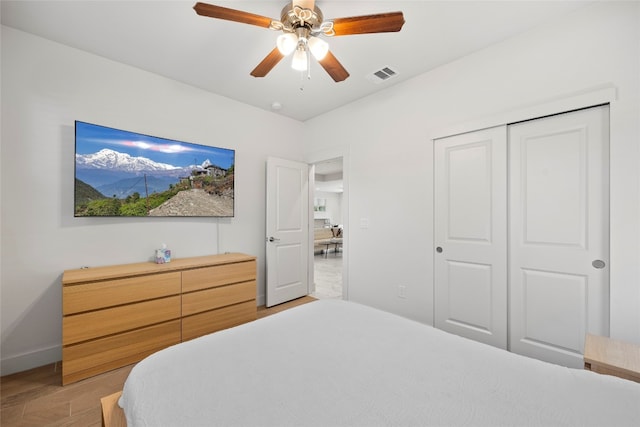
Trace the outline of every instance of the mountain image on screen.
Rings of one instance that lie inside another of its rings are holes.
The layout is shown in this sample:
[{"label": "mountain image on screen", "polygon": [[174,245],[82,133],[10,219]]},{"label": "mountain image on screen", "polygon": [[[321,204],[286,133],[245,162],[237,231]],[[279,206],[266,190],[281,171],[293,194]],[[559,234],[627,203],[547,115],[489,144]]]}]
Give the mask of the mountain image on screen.
[{"label": "mountain image on screen", "polygon": [[181,177],[190,177],[192,170],[204,169],[202,165],[194,165],[186,167],[178,167],[167,164],[159,163],[143,157],[133,157],[125,153],[121,153],[108,149],[103,149],[96,153],[84,155],[76,154],[76,177],[87,184],[93,187],[106,197],[124,198],[136,192],[140,194],[168,191],[170,185],[178,183]]},{"label": "mountain image on screen", "polygon": [[[76,122],[75,187],[75,216],[203,216],[230,217],[234,215],[234,151],[230,150],[160,139],[80,122]],[[204,161],[196,162],[196,157],[209,155],[223,159],[227,167],[219,166],[206,157]],[[99,147],[96,152],[83,152],[90,143]],[[150,156],[134,155],[123,151],[135,151],[131,146]],[[120,151],[116,148],[99,148],[108,144],[126,147]],[[185,164],[185,156],[194,155],[192,162]],[[150,159],[153,155],[166,161]]]}]

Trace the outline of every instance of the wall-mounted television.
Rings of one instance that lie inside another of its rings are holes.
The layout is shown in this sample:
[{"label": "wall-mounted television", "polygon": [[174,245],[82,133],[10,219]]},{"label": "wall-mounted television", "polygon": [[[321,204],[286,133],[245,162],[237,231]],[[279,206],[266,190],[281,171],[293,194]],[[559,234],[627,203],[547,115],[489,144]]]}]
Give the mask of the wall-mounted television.
[{"label": "wall-mounted television", "polygon": [[74,216],[125,217],[141,216],[176,217],[234,217],[234,178],[235,150],[202,145],[162,138],[79,121],[75,121],[75,157]]}]

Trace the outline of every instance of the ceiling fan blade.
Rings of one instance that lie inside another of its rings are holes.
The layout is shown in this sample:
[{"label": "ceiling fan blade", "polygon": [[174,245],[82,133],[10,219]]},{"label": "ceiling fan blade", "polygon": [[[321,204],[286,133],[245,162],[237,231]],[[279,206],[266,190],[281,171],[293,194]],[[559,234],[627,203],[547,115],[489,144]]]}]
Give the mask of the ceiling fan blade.
[{"label": "ceiling fan blade", "polygon": [[333,29],[336,36],[373,33],[394,32],[400,31],[405,21],[402,12],[385,13],[333,19]]},{"label": "ceiling fan blade", "polygon": [[325,70],[332,78],[336,82],[340,82],[344,80],[349,77],[349,73],[346,70],[333,54],[329,51],[326,55],[322,60],[318,61]]},{"label": "ceiling fan blade", "polygon": [[264,77],[281,61],[284,56],[276,46],[259,64],[258,64],[250,74],[255,77]]},{"label": "ceiling fan blade", "polygon": [[203,16],[220,19],[237,22],[269,28],[273,20],[267,17],[224,7],[198,2],[193,7],[197,14]]}]

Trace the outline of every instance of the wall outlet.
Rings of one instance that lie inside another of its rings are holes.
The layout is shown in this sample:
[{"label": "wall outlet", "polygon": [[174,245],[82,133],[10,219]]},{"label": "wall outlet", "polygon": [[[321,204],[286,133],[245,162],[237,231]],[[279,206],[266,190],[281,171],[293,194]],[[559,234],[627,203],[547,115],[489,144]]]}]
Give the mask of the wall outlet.
[{"label": "wall outlet", "polygon": [[398,297],[401,298],[406,299],[406,286],[404,285],[399,285],[398,288]]}]

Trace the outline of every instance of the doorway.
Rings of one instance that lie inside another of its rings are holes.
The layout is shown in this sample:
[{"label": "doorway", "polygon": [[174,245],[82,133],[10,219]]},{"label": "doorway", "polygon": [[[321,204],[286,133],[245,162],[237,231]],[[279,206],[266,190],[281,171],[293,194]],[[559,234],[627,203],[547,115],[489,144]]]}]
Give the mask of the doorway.
[{"label": "doorway", "polygon": [[313,250],[313,276],[314,280],[312,296],[321,299],[343,299],[343,245],[345,233],[344,222],[343,195],[344,191],[343,170],[343,157],[318,162],[314,164],[313,207],[313,237],[314,241]]}]

